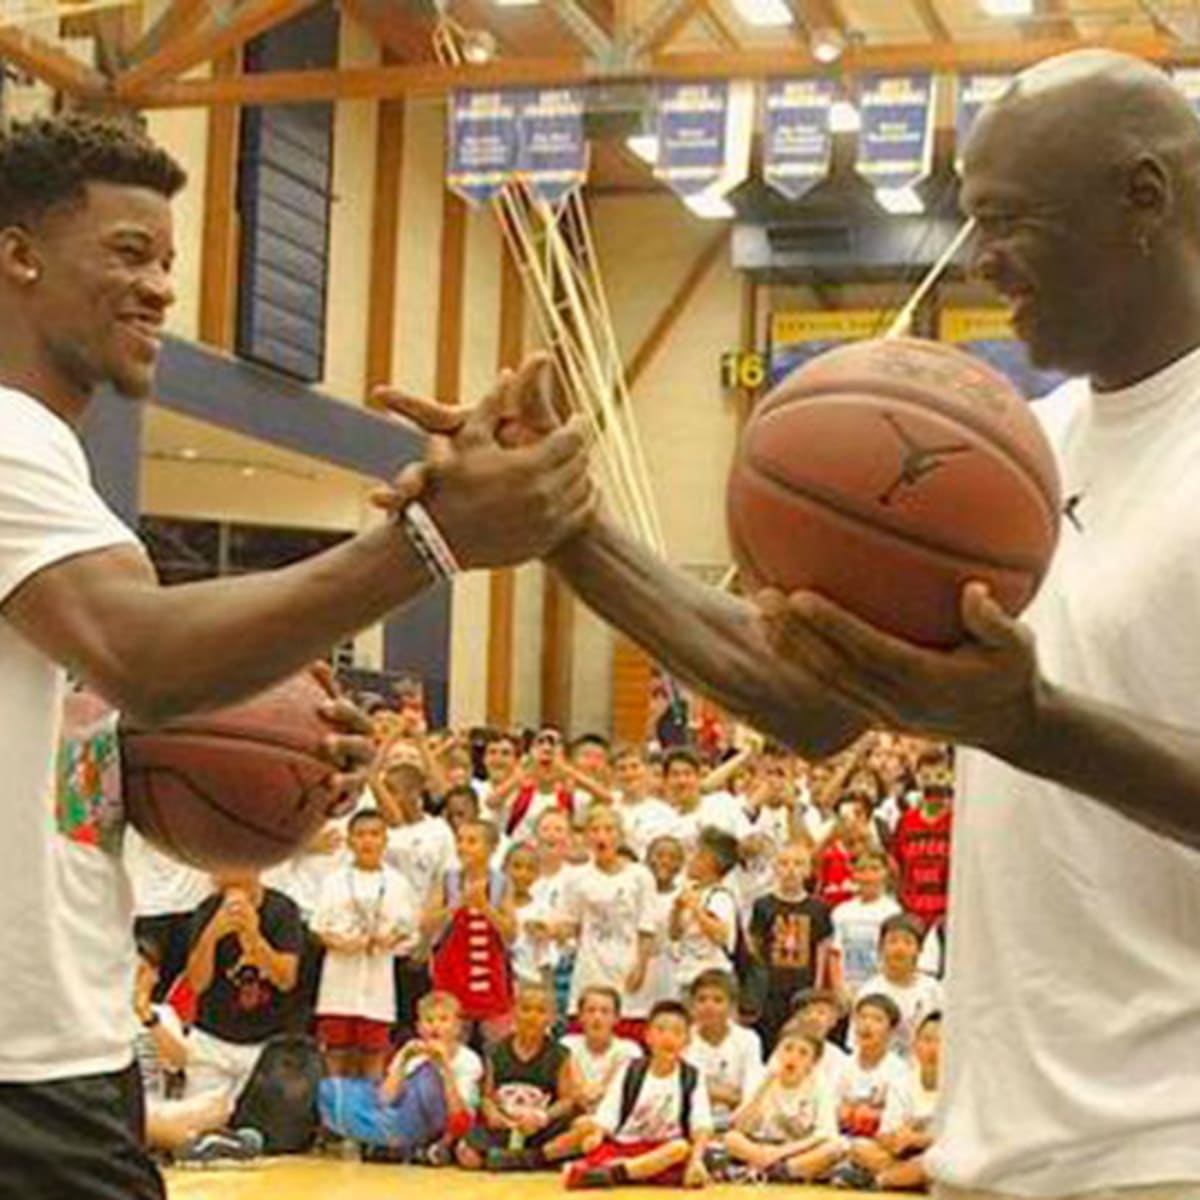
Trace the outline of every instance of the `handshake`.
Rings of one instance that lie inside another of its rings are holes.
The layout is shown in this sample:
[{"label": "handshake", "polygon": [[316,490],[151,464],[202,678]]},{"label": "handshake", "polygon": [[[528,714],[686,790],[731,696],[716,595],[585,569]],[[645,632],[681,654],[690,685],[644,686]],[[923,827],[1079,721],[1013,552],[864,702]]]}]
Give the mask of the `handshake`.
[{"label": "handshake", "polygon": [[553,403],[550,364],[545,354],[529,358],[517,372],[504,371],[492,391],[474,408],[453,407],[409,396],[385,387],[374,394],[386,408],[410,420],[431,436],[426,459],[403,470],[390,487],[377,490],[371,497],[375,506],[398,514],[418,499],[460,568],[498,568],[546,556],[585,529],[596,511],[597,495],[589,475],[590,440],[585,419],[579,415],[562,422]]}]

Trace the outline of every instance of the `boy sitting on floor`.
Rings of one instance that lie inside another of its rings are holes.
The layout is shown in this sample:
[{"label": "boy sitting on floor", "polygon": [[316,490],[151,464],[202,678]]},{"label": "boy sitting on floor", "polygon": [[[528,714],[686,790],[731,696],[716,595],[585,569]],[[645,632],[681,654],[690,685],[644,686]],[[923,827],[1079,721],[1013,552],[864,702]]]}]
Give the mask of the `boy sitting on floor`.
[{"label": "boy sitting on floor", "polygon": [[517,991],[513,1035],[494,1045],[488,1052],[479,1124],[457,1145],[456,1157],[462,1168],[498,1171],[535,1170],[571,1156],[578,1142],[571,1130],[571,1120],[579,1111],[580,1084],[569,1051],[550,1036],[555,1014],[553,991],[547,984],[523,984]]},{"label": "boy sitting on floor", "polygon": [[703,1157],[713,1130],[711,1107],[702,1075],[682,1058],[690,1036],[690,1015],[682,1004],[670,1000],[657,1002],[651,1011],[645,1034],[649,1055],[628,1064],[611,1084],[587,1130],[582,1146],[588,1157],[568,1167],[564,1179],[567,1189],[604,1188],[627,1184],[702,1187],[710,1181]]},{"label": "boy sitting on floor", "polygon": [[758,1178],[771,1182],[810,1182],[822,1178],[841,1160],[845,1149],[838,1132],[837,1113],[834,1097],[818,1066],[825,1046],[821,1039],[788,1026],[779,1038],[767,1076],[746,1103],[735,1113],[733,1127],[725,1137],[725,1146],[733,1161],[748,1165]]}]

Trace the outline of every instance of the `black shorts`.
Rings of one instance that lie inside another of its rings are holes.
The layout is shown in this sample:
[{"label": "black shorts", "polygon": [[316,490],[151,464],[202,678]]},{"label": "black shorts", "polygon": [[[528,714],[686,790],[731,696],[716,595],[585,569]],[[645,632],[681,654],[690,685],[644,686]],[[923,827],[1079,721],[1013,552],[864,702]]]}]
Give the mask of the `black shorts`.
[{"label": "black shorts", "polygon": [[[490,1149],[508,1149],[511,1144],[511,1132],[506,1130],[491,1130],[480,1122],[466,1136],[466,1144],[485,1157]],[[560,1118],[537,1132],[524,1139],[524,1147],[530,1149],[540,1148],[569,1131],[572,1125],[572,1118]]]},{"label": "black shorts", "polygon": [[163,1179],[144,1146],[144,1111],[141,1082],[136,1065],[118,1073],[31,1084],[0,1083],[0,1200],[166,1200]]}]

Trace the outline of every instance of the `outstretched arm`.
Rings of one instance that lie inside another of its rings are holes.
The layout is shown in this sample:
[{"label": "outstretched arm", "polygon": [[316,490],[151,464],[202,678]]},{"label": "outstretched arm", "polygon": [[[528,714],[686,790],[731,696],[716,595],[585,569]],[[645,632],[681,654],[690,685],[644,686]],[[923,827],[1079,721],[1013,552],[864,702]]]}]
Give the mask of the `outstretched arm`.
[{"label": "outstretched arm", "polygon": [[694,580],[607,521],[599,518],[584,532],[563,546],[547,560],[587,605],[635,641],[674,674],[733,713],[810,758],[826,757],[855,739],[866,729],[861,717],[850,708],[833,699],[811,674],[781,661],[766,639],[752,604]]}]

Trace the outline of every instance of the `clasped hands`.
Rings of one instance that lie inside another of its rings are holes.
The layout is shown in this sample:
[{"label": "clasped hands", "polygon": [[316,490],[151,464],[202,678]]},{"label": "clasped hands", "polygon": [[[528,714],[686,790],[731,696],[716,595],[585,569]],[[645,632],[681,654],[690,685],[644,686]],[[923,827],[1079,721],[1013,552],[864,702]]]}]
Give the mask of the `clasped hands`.
[{"label": "clasped hands", "polygon": [[[751,597],[766,662],[805,677],[862,718],[863,727],[893,730],[982,747],[1012,757],[1033,730],[1043,689],[1032,632],[1003,612],[983,583],[969,583],[962,592],[961,609],[967,640],[952,650],[927,649],[890,636],[813,591],[787,595],[769,587]],[[476,408],[450,407],[385,388],[375,392],[381,405],[418,425],[432,438],[426,461],[406,467],[391,487],[375,492],[373,503],[395,512],[418,497],[435,513],[461,562],[468,566],[499,565],[548,554],[569,539],[585,534],[596,513],[597,497],[587,473],[588,437],[581,416],[562,423],[552,400],[548,357],[536,354],[515,373],[507,372]],[[448,527],[471,507],[470,487],[482,490],[476,506],[482,515],[470,532]]]}]

